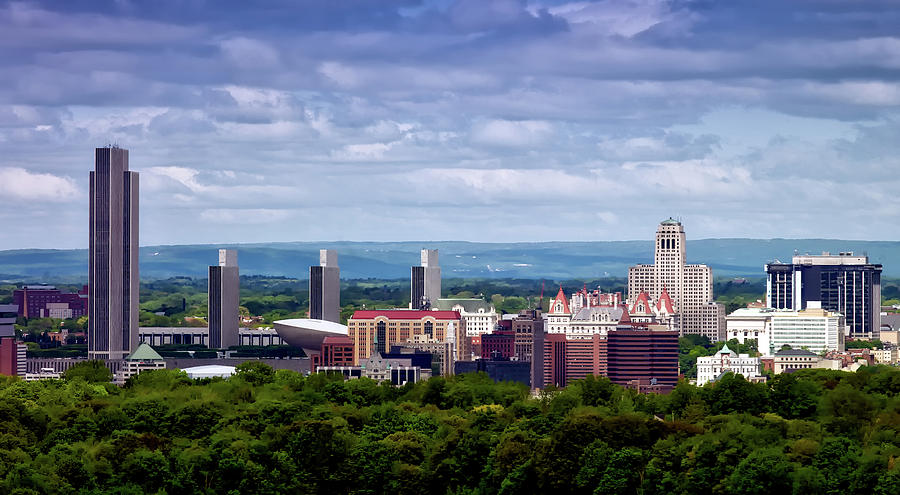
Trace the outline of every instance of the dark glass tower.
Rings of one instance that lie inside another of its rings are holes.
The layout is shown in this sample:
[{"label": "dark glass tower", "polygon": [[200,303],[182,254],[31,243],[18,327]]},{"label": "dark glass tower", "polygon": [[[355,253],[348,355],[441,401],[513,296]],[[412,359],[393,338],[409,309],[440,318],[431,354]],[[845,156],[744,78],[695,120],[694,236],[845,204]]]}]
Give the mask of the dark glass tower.
[{"label": "dark glass tower", "polygon": [[791,264],[781,263],[766,264],[768,305],[773,308],[800,310],[805,309],[809,301],[820,301],[822,309],[843,314],[850,329],[850,337],[876,339],[880,337],[881,315],[881,279],[882,265],[870,263],[867,256],[854,255],[851,251],[836,254],[824,253],[820,255],[795,255]]},{"label": "dark glass tower", "polygon": [[89,280],[89,307],[88,356],[93,359],[122,359],[133,351],[138,345],[138,324],[139,280],[138,259],[139,241],[138,236],[139,174],[128,170],[128,150],[112,146],[95,149],[95,170],[90,173]]}]

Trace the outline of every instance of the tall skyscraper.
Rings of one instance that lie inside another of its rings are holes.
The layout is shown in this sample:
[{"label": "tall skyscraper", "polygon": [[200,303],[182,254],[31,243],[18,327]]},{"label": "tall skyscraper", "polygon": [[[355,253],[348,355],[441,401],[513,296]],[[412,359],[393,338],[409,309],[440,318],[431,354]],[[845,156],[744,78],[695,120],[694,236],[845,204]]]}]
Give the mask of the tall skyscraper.
[{"label": "tall skyscraper", "polygon": [[683,227],[679,221],[670,218],[660,223],[656,235],[654,265],[637,265],[629,268],[628,279],[628,297],[633,300],[642,292],[647,292],[654,301],[658,301],[664,290],[668,293],[674,306],[674,311],[678,314],[677,325],[682,334],[699,334],[707,336],[713,341],[720,340],[724,331],[724,306],[713,302],[713,279],[711,267],[704,265],[686,265],[686,239]]},{"label": "tall skyscraper", "polygon": [[834,255],[826,252],[821,255],[802,255],[794,256],[791,264],[779,263],[767,264],[767,302],[771,308],[802,310],[812,301],[820,301],[822,309],[840,313],[845,316],[851,338],[879,338],[881,323],[881,277],[882,265],[869,263],[868,256],[858,256],[851,252],[845,252]]},{"label": "tall skyscraper", "polygon": [[94,359],[122,359],[131,353],[138,345],[139,300],[138,237],[139,174],[128,170],[129,159],[128,150],[113,146],[95,149],[95,170],[90,173],[89,304],[88,357]]},{"label": "tall skyscraper", "polygon": [[239,345],[240,340],[239,335],[239,270],[236,250],[219,249],[219,264],[215,266],[209,266],[208,293],[208,307],[209,347],[213,349],[221,349]]},{"label": "tall skyscraper", "polygon": [[411,309],[429,309],[441,296],[441,271],[438,262],[438,250],[421,249],[421,266],[413,266],[411,270]]},{"label": "tall skyscraper", "polygon": [[324,250],[320,251],[320,266],[310,266],[309,291],[310,295],[309,310],[309,318],[318,319],[340,323],[340,270],[338,264],[338,256],[336,250]]}]

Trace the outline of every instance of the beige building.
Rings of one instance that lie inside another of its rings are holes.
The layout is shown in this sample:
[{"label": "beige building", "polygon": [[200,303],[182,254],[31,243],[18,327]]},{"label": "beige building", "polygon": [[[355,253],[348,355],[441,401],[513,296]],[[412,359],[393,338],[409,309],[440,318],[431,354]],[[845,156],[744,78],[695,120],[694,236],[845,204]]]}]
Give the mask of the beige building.
[{"label": "beige building", "polygon": [[440,311],[392,309],[388,310],[357,310],[348,321],[348,336],[354,345],[354,364],[357,365],[377,351],[383,354],[389,352],[392,346],[412,342],[418,339],[434,340],[438,342],[449,342],[453,344],[456,356],[466,356],[465,344],[469,339],[455,337],[459,335],[465,335],[465,328],[459,312],[453,311]]},{"label": "beige building", "polygon": [[673,302],[674,310],[678,315],[679,329],[681,334],[698,334],[707,336],[713,341],[717,341],[724,337],[724,306],[717,308],[713,300],[713,278],[711,268],[706,265],[686,265],[686,237],[681,222],[670,218],[660,223],[656,234],[654,264],[650,265],[637,265],[629,268],[628,277],[628,297],[631,304],[641,292],[646,292],[652,300],[658,300],[665,290]]},{"label": "beige building", "polygon": [[892,347],[890,348],[874,350],[873,349],[872,353],[876,362],[880,364],[894,364],[898,362],[898,347]]},{"label": "beige building", "polygon": [[818,368],[818,364],[821,359],[818,355],[809,351],[801,349],[787,349],[775,353],[773,361],[773,372],[776,374],[803,369]]}]

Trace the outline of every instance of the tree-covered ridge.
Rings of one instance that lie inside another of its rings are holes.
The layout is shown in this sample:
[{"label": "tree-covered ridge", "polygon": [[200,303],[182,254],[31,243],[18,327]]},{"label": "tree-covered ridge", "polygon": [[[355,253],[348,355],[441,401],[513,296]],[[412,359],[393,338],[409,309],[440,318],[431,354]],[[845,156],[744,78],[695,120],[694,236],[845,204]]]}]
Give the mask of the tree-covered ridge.
[{"label": "tree-covered ridge", "polygon": [[365,379],[345,381],[331,375],[305,376],[256,364],[243,365],[236,377],[193,382],[179,371],[144,372],[121,389],[72,376],[68,381],[25,382],[3,378],[0,386],[0,493],[407,493],[470,494],[571,493],[716,494],[773,493],[900,493],[900,370],[883,366],[864,368],[855,373],[812,369],[778,376],[768,384],[753,384],[730,374],[713,386],[698,388],[682,382],[670,395],[640,395],[593,377],[533,398],[525,386],[509,383],[494,384],[485,375],[463,375],[394,388]]}]

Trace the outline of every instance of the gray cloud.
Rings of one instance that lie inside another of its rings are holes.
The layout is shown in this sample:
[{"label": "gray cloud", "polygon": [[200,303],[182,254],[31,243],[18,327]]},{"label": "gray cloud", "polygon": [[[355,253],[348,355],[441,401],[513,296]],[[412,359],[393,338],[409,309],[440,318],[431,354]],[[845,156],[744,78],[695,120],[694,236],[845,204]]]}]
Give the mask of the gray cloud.
[{"label": "gray cloud", "polygon": [[[87,176],[93,147],[115,141],[131,150],[132,168],[142,172],[142,237],[148,243],[247,241],[251,240],[455,238],[477,240],[617,239],[649,237],[657,220],[675,213],[684,217],[692,237],[749,236],[891,237],[900,214],[888,207],[896,187],[898,116],[900,112],[900,10],[895,2],[634,0],[604,1],[419,1],[415,0],[214,2],[204,0],[144,2],[74,0],[70,2],[0,2],[0,167],[20,202],[52,197],[61,214],[44,206],[33,213],[67,235],[50,241],[14,213],[18,207],[0,205],[0,216],[11,228],[0,248],[85,245]],[[863,206],[880,212],[866,224],[854,219]],[[738,117],[708,122],[707,117],[724,111]]]}]

